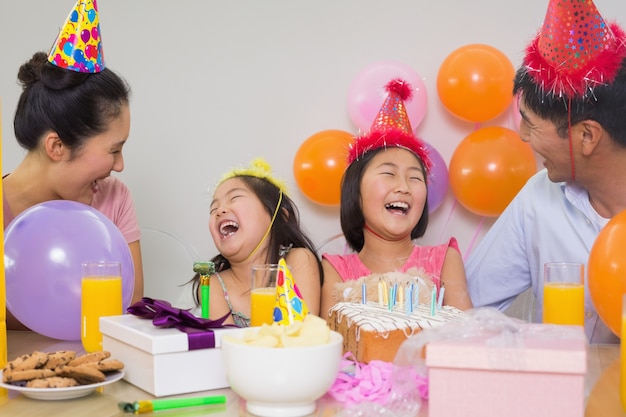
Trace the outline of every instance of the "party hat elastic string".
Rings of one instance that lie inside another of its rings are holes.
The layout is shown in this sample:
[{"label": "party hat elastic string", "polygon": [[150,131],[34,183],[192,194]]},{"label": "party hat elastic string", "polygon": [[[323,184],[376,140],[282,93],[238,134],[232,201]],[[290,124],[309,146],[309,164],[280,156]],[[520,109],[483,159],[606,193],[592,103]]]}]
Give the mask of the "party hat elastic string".
[{"label": "party hat elastic string", "polygon": [[244,259],[244,263],[246,261],[256,253],[263,243],[269,234],[272,228],[282,203],[283,195],[282,189],[280,192],[278,201],[274,212],[269,225],[264,235],[260,241],[250,254]]},{"label": "party hat elastic string", "polygon": [[571,98],[569,98],[568,103],[568,121],[569,143],[569,150],[571,166],[571,176],[572,181],[575,181],[575,165],[573,147],[572,133],[571,118]]}]

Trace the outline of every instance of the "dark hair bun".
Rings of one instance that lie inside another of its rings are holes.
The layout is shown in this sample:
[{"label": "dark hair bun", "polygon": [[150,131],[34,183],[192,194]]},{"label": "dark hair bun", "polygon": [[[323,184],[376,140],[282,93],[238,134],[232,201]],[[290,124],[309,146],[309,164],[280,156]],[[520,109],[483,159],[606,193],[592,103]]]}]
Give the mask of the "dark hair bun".
[{"label": "dark hair bun", "polygon": [[48,57],[46,53],[42,52],[36,52],[29,61],[23,64],[18,71],[18,78],[24,89],[36,83],[41,81],[44,86],[52,90],[59,90],[76,87],[84,82],[89,77],[90,73],[81,73],[61,68],[48,62]]},{"label": "dark hair bun", "polygon": [[23,88],[26,88],[37,82],[41,79],[42,71],[43,67],[47,61],[47,55],[43,52],[38,52],[33,55],[31,59],[25,63],[19,68],[18,75],[18,79]]}]

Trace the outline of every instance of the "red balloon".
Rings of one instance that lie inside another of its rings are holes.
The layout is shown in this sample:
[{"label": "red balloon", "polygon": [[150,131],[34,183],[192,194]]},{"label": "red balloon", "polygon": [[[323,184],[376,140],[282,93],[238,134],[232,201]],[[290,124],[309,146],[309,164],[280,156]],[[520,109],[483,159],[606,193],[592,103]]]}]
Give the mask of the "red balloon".
[{"label": "red balloon", "polygon": [[453,114],[462,119],[473,122],[483,122],[494,118],[505,111],[511,102],[515,70],[510,60],[499,50],[491,46],[479,44],[471,44],[459,48],[452,52],[444,61],[440,67],[437,79],[437,90],[440,98],[445,107]]},{"label": "red balloon", "polygon": [[601,231],[598,235],[591,249],[588,264],[588,287],[592,301],[599,316],[611,331],[619,337],[621,336],[622,306],[622,298],[626,291],[626,211],[623,211],[612,218]]},{"label": "red balloon", "polygon": [[317,203],[324,205],[340,205],[341,179],[346,168],[349,147],[353,140],[353,134],[339,130],[326,130],[317,133],[305,140],[298,150],[294,158],[293,169],[295,178],[299,188],[308,198]]},{"label": "red balloon", "polygon": [[527,143],[522,142],[518,134],[512,130],[502,127],[495,126],[480,129],[466,136],[457,147],[452,156],[449,166],[450,186],[456,198],[466,209],[483,216],[499,216],[525,183],[536,171],[536,160],[531,147]]}]

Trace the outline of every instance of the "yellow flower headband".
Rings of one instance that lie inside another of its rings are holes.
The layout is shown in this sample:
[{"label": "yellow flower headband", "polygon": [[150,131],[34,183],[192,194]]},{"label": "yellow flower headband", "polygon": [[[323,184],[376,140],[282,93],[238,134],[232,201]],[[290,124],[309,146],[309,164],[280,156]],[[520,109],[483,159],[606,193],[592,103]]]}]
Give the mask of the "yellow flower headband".
[{"label": "yellow flower headband", "polygon": [[265,159],[261,158],[256,158],[250,162],[249,168],[236,168],[226,173],[219,182],[218,185],[227,180],[235,177],[246,176],[250,176],[260,178],[269,182],[275,186],[284,194],[288,195],[287,187],[285,182],[275,177],[271,173],[271,167]]}]

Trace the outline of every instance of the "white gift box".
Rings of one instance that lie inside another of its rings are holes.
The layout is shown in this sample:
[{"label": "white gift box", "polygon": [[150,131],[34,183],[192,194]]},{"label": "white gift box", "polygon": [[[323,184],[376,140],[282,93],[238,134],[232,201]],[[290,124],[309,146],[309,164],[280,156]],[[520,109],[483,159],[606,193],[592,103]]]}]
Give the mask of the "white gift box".
[{"label": "white gift box", "polygon": [[229,387],[222,361],[221,338],[224,334],[236,335],[246,330],[241,328],[228,328],[214,329],[215,339],[215,348],[208,348],[189,350],[188,334],[174,328],[160,328],[153,325],[151,320],[128,314],[116,316],[102,317],[100,321],[100,329],[103,335],[103,350],[109,351],[112,357],[124,362],[125,380],[157,397],[202,391]]}]

